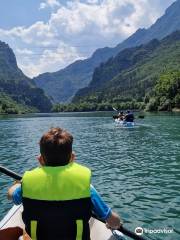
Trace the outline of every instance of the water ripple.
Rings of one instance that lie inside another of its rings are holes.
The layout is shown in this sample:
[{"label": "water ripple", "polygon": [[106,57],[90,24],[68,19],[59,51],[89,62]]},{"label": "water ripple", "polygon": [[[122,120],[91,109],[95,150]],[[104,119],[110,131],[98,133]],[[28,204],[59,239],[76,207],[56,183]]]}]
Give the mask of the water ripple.
[{"label": "water ripple", "polygon": [[[97,189],[108,204],[120,214],[129,229],[134,230],[138,225],[150,229],[171,227],[175,230],[173,234],[151,235],[152,239],[170,240],[171,239],[176,240],[180,239],[180,197],[179,193],[180,179],[180,126],[179,124],[180,116],[163,115],[149,115],[133,129],[125,129],[121,128],[114,123],[107,113],[102,115],[100,118],[98,114],[64,114],[38,115],[26,116],[22,118],[3,118],[0,122],[0,142],[1,164],[12,169],[19,173],[23,173],[25,169],[30,169],[37,165],[36,157],[39,153],[39,149],[38,142],[43,132],[54,126],[60,126],[69,130],[74,136],[74,148],[79,162],[85,164],[91,168],[93,172],[92,182]],[[0,216],[2,217],[11,205],[6,199],[6,194],[8,187],[13,183],[10,179],[0,175]]]}]

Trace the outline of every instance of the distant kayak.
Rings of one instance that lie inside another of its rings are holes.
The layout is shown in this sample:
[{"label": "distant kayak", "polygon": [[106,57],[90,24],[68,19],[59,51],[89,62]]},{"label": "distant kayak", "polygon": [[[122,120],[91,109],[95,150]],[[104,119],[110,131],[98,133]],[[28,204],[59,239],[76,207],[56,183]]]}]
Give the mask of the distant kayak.
[{"label": "distant kayak", "polygon": [[[13,206],[7,214],[0,222],[0,239],[4,239],[5,240],[5,238],[3,238],[4,234],[8,233],[13,231],[13,228],[16,228],[16,231],[13,236],[16,236],[17,231],[22,232],[25,227],[23,222],[22,219],[22,213],[23,209],[22,205],[18,206]],[[123,240],[124,238],[122,233],[118,231],[114,231],[114,235],[112,232],[112,231],[106,228],[105,224],[92,217],[89,222],[90,228],[91,239],[94,240],[109,240],[109,239],[113,240],[120,239],[118,240]],[[18,238],[21,239],[23,238]]]},{"label": "distant kayak", "polygon": [[133,122],[129,122],[123,121],[117,118],[116,120],[115,118],[115,122],[121,126],[124,127],[128,127],[128,128],[136,126],[135,125],[135,123]]}]

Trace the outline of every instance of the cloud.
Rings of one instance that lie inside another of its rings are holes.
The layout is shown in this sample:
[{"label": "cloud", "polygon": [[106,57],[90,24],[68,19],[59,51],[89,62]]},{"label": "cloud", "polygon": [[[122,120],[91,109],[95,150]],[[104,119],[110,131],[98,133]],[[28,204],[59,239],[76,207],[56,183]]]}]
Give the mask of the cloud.
[{"label": "cloud", "polygon": [[92,4],[98,4],[99,0],[87,0],[87,3]]},{"label": "cloud", "polygon": [[[33,76],[48,71],[56,71],[79,58],[84,58],[90,56],[98,47],[113,46],[119,43],[133,33],[140,27],[148,27],[163,13],[163,9],[158,7],[157,0],[122,0],[87,0],[83,2],[79,0],[71,1],[66,1],[65,5],[55,0],[47,0],[41,3],[41,8],[48,7],[56,7],[54,12],[52,13],[48,22],[39,21],[28,27],[18,26],[9,30],[0,29],[0,33],[1,39],[9,43],[13,49],[24,49],[24,54],[17,53],[18,64],[28,76]],[[27,50],[32,51],[31,54]]]},{"label": "cloud", "polygon": [[32,55],[33,53],[33,51],[26,48],[22,49],[17,48],[14,50],[17,56],[18,54],[21,55]]},{"label": "cloud", "polygon": [[66,64],[70,64],[73,58],[74,61],[78,59],[83,57],[79,55],[79,54],[75,48],[67,45],[62,42],[56,47],[53,47],[49,49],[44,48],[40,49],[38,48],[34,48],[35,51],[30,51],[27,49],[16,49],[15,52],[18,60],[22,59],[20,60],[18,66],[29,76],[36,76],[41,73],[42,73],[46,70],[47,71],[57,71],[57,67],[58,65],[58,69],[65,67]]},{"label": "cloud", "polygon": [[46,0],[45,2],[41,2],[40,5],[39,10],[40,8],[40,10],[48,7],[52,8],[61,6],[60,5],[60,3],[56,0]]},{"label": "cloud", "polygon": [[39,9],[41,9],[39,10],[43,9],[47,7],[47,4],[44,2],[41,2],[40,5]]}]

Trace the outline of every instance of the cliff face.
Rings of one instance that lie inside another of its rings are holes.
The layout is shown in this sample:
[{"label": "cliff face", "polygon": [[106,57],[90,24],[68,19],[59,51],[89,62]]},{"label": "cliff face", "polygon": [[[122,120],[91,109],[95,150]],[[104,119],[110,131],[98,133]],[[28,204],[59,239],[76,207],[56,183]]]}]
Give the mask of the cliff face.
[{"label": "cliff face", "polygon": [[5,94],[18,103],[21,104],[36,108],[38,111],[45,112],[50,111],[51,107],[52,107],[51,103],[49,99],[44,93],[42,89],[37,88],[33,81],[24,75],[22,71],[18,68],[16,58],[11,48],[5,43],[0,41],[0,93]]}]

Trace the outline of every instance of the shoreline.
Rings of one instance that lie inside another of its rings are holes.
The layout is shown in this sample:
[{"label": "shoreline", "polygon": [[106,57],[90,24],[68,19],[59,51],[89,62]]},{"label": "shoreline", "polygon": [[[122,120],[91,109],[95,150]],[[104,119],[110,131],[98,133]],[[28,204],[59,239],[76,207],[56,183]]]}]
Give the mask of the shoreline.
[{"label": "shoreline", "polygon": [[[0,113],[0,116],[18,116],[32,114],[54,114],[63,113],[61,114],[66,113],[97,113],[110,112],[114,113],[115,116],[120,110],[118,111],[109,110],[103,111],[105,110],[99,111],[90,111],[86,110],[88,111],[68,111],[54,112],[56,111],[50,112],[34,112],[18,113]],[[138,110],[134,109],[136,110],[130,110],[134,113],[146,114],[147,113],[180,113],[180,108],[175,108],[170,111],[150,111]],[[124,112],[126,111],[125,109]]]},{"label": "shoreline", "polygon": [[180,108],[175,108],[171,110],[173,111],[171,112],[180,112]]}]

